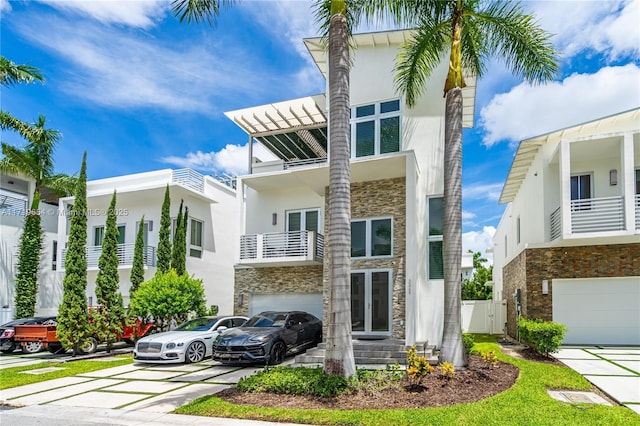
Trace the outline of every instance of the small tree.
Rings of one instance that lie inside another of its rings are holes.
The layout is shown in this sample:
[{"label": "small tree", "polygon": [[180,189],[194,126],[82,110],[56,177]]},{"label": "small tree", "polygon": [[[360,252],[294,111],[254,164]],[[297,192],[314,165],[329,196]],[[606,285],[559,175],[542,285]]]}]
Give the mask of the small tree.
[{"label": "small tree", "polygon": [[167,184],[165,191],[164,198],[161,210],[161,214],[158,246],[157,251],[157,261],[156,268],[157,266],[156,274],[162,274],[169,271],[171,264],[171,251],[172,253],[171,236],[170,197],[169,187]]},{"label": "small tree", "polygon": [[178,215],[176,221],[176,228],[174,232],[174,237],[171,262],[171,268],[175,270],[180,276],[186,272],[186,221],[188,214],[186,210],[183,216],[183,200],[181,200]]},{"label": "small tree", "polygon": [[[25,216],[23,232],[20,239],[20,244],[18,260],[18,270],[16,276],[15,307],[16,306],[15,318],[25,318],[34,316],[37,297],[37,283],[41,253],[43,244],[43,233],[41,227],[41,217],[36,211],[30,210]],[[34,203],[39,203],[39,195],[37,192],[34,196]]]},{"label": "small tree", "polygon": [[107,352],[111,351],[112,344],[117,340],[117,335],[122,334],[125,317],[122,296],[119,289],[118,256],[118,237],[119,233],[116,221],[116,192],[114,191],[107,215],[104,238],[102,244],[102,250],[98,265],[99,269],[96,281],[96,296],[100,309],[94,310],[93,320],[96,333],[101,341],[107,342]]},{"label": "small tree", "polygon": [[59,308],[57,330],[57,337],[65,349],[72,349],[74,356],[78,354],[81,346],[89,334],[86,294],[87,278],[86,242],[87,238],[86,170],[86,151],[84,152],[80,173],[75,190],[75,199],[71,214],[68,247],[65,259],[65,276],[63,280],[63,299]]},{"label": "small tree", "polygon": [[474,272],[471,279],[464,279],[461,288],[461,294],[462,300],[487,300],[492,299],[492,286],[487,286],[486,283],[492,280],[493,265],[486,267],[484,265],[487,261],[487,259],[481,257],[481,252],[468,251],[473,254],[473,262]]},{"label": "small tree", "polygon": [[190,277],[186,274],[178,275],[175,270],[171,270],[167,273],[155,275],[152,279],[143,283],[134,294],[130,302],[130,309],[133,314],[142,318],[152,316],[159,331],[167,330],[173,319],[177,324],[186,321],[189,312],[194,312],[199,315],[204,315],[206,311],[206,305],[202,280]]},{"label": "small tree", "polygon": [[131,285],[129,294],[131,298],[144,280],[144,214],[140,221],[135,241],[133,261],[130,277]]}]

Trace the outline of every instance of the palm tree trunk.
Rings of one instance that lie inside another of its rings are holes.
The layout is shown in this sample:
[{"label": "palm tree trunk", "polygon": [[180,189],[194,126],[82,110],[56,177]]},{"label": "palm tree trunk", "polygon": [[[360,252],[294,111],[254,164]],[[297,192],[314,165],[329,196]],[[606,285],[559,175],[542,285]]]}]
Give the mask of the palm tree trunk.
[{"label": "palm tree trunk", "polygon": [[350,293],[350,254],[351,244],[350,223],[351,219],[350,204],[350,171],[349,128],[350,124],[349,77],[349,52],[347,19],[341,12],[331,16],[329,35],[329,98],[330,104],[329,117],[330,167],[329,202],[328,259],[329,312],[325,317],[327,325],[326,348],[324,366],[324,373],[349,377],[355,373],[355,364],[352,345]]},{"label": "palm tree trunk", "polygon": [[463,103],[462,89],[457,87],[447,91],[446,95],[445,118],[444,180],[444,211],[443,234],[444,284],[444,321],[443,340],[440,357],[440,361],[448,361],[458,368],[466,365],[466,354],[463,347],[461,325],[461,280],[462,222],[462,112]]}]

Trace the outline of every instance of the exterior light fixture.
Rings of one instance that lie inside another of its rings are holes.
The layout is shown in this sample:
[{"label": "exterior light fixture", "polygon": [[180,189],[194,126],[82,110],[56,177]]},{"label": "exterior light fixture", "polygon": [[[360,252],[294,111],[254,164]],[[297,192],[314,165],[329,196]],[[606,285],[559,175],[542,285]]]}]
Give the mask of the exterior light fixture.
[{"label": "exterior light fixture", "polygon": [[272,216],[272,225],[276,225],[277,223],[277,213],[273,213]]},{"label": "exterior light fixture", "polygon": [[611,186],[613,186],[617,185],[618,182],[617,171],[616,169],[612,169],[609,173],[610,183]]},{"label": "exterior light fixture", "polygon": [[548,280],[542,280],[542,294],[544,295],[548,295],[549,291],[548,284]]}]

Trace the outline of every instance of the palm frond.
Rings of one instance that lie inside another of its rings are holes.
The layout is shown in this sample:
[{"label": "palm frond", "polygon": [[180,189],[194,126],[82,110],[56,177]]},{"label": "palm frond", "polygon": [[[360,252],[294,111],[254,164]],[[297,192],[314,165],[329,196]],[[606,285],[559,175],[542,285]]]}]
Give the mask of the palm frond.
[{"label": "palm frond", "polygon": [[0,56],[0,85],[10,86],[22,83],[30,83],[35,81],[44,82],[44,78],[38,69],[29,65],[22,65],[16,64],[3,56]]},{"label": "palm frond", "polygon": [[59,197],[72,195],[75,187],[77,183],[78,179],[77,177],[64,174],[58,174],[47,177],[44,181],[42,185],[55,193]]},{"label": "palm frond", "polygon": [[221,6],[226,6],[234,3],[234,0],[173,0],[171,3],[171,10],[174,16],[178,18],[179,22],[188,24],[206,22],[212,27],[217,26],[217,19],[220,13]]},{"label": "palm frond", "polygon": [[21,172],[30,177],[36,179],[39,174],[38,169],[38,159],[33,157],[32,151],[22,150],[2,142],[2,153],[4,157],[1,164],[2,170],[8,173]]},{"label": "palm frond", "polygon": [[443,56],[448,53],[451,37],[449,21],[436,22],[432,17],[424,16],[418,27],[412,35],[412,37],[402,49],[396,60],[396,76],[395,80],[396,90],[405,96],[407,105],[414,106],[418,98],[425,88],[426,82],[434,70],[441,63]]},{"label": "palm frond", "polygon": [[558,72],[557,54],[551,42],[551,34],[542,29],[535,21],[532,15],[526,14],[518,2],[510,1],[493,1],[473,14],[485,35],[485,42],[488,54],[494,55],[503,60],[508,68],[517,76],[522,78],[531,83],[538,83],[554,79]]}]

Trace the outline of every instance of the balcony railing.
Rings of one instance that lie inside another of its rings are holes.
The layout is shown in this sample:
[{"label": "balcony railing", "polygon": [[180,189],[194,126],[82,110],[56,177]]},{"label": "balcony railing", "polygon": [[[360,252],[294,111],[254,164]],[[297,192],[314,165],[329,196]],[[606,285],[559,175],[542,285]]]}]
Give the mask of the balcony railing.
[{"label": "balcony railing", "polygon": [[174,183],[177,183],[194,190],[200,193],[204,193],[204,176],[197,172],[191,169],[181,169],[173,171],[172,179]]},{"label": "balcony railing", "polygon": [[561,210],[559,206],[551,215],[550,220],[550,240],[552,241],[560,237],[562,233],[562,229]]},{"label": "balcony railing", "polygon": [[[119,261],[119,266],[131,266],[133,263],[134,250],[135,244],[130,243],[128,244],[118,244],[117,249],[117,254]],[[102,252],[102,246],[88,246],[86,250],[87,268],[97,268],[99,259]],[[152,246],[143,246],[143,261],[145,266],[152,267],[156,267],[156,248]],[[65,263],[67,248],[62,249],[62,268],[65,269]]]},{"label": "balcony railing", "polygon": [[615,231],[625,229],[624,203],[624,196],[613,197],[571,200],[571,221],[573,233],[581,233],[607,231]]},{"label": "balcony railing", "polygon": [[635,217],[636,229],[640,229],[640,194],[635,195]]},{"label": "balcony railing", "polygon": [[296,167],[308,165],[327,163],[327,157],[322,157],[320,158],[314,158],[301,160],[297,160],[284,162],[283,167],[284,171],[285,170]]},{"label": "balcony railing", "polygon": [[14,197],[9,195],[0,194],[0,215],[24,216],[27,209],[27,200],[23,198]]},{"label": "balcony railing", "polygon": [[323,235],[312,231],[295,231],[289,232],[245,235],[241,236],[240,249],[240,263],[249,265],[260,264],[266,264],[273,266],[288,264],[311,263],[321,263],[324,255],[324,239]]}]

